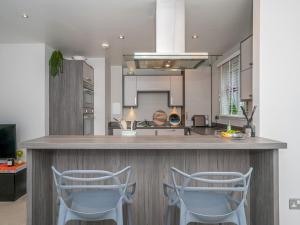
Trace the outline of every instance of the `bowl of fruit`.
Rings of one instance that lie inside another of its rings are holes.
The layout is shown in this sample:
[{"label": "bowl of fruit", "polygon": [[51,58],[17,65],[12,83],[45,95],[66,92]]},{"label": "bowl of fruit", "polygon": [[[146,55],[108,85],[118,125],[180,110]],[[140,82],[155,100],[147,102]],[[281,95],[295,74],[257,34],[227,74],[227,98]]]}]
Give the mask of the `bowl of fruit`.
[{"label": "bowl of fruit", "polygon": [[221,132],[221,137],[227,138],[238,139],[242,139],[246,138],[244,136],[244,134],[237,130],[229,130]]}]

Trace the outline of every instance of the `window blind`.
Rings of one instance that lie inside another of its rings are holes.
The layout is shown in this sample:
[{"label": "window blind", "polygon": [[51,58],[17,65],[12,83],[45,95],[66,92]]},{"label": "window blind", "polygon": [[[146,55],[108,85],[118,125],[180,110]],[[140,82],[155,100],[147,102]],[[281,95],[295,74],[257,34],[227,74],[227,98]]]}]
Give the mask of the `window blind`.
[{"label": "window blind", "polygon": [[221,82],[220,105],[220,109],[221,115],[230,115],[228,116],[242,115],[241,111],[240,106],[244,105],[244,103],[240,101],[240,56],[238,55],[220,66],[219,69],[221,78]]}]

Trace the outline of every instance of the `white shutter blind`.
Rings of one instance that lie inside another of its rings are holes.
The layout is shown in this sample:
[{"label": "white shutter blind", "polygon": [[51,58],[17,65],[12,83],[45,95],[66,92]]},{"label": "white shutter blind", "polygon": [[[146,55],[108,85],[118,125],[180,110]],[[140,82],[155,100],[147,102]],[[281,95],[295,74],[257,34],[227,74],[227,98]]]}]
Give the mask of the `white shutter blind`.
[{"label": "white shutter blind", "polygon": [[221,115],[241,115],[241,111],[240,106],[245,104],[242,104],[244,103],[240,101],[240,56],[238,55],[230,60],[219,67],[221,79],[221,84],[220,103]]}]

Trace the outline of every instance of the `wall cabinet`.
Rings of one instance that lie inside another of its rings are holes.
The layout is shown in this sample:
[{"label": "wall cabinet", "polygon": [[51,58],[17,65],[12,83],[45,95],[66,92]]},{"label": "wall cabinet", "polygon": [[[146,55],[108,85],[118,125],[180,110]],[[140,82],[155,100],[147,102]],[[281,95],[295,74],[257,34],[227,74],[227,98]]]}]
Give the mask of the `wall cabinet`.
[{"label": "wall cabinet", "polygon": [[170,91],[170,76],[137,76],[137,90],[140,91]]},{"label": "wall cabinet", "polygon": [[123,105],[127,107],[133,107],[137,106],[137,77],[135,76],[124,76],[124,83],[123,100]]},{"label": "wall cabinet", "polygon": [[252,80],[253,74],[252,76],[253,69],[252,71],[253,59],[253,38],[251,35],[250,37],[241,42],[241,47],[240,45],[241,51],[241,68],[240,89],[240,96],[241,100],[251,100],[252,98]]},{"label": "wall cabinet", "polygon": [[184,102],[183,97],[184,96],[183,91],[183,76],[154,76],[149,75],[145,76],[124,76],[123,97],[123,106],[128,107],[138,107],[137,99],[138,92],[169,92],[169,106],[182,107]]},{"label": "wall cabinet", "polygon": [[170,99],[169,100],[170,106],[183,106],[183,76],[171,76],[170,79],[170,96],[169,94]]},{"label": "wall cabinet", "polygon": [[241,47],[240,45],[241,51],[241,71],[248,70],[246,69],[252,68],[253,62],[253,40],[252,36],[241,42]]},{"label": "wall cabinet", "polygon": [[241,89],[240,93],[242,101],[243,100],[248,100],[252,99],[252,68],[242,71],[241,72],[241,84],[240,89]]}]

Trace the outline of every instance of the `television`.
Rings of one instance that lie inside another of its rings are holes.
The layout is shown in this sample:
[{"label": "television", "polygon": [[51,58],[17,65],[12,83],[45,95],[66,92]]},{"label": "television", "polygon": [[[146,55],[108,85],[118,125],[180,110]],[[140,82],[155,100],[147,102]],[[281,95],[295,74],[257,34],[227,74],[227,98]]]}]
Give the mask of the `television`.
[{"label": "television", "polygon": [[15,158],[16,158],[16,125],[14,124],[0,124],[0,159]]}]

